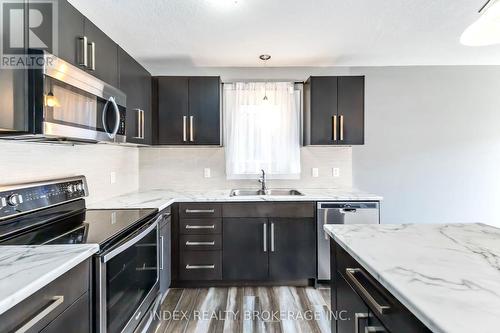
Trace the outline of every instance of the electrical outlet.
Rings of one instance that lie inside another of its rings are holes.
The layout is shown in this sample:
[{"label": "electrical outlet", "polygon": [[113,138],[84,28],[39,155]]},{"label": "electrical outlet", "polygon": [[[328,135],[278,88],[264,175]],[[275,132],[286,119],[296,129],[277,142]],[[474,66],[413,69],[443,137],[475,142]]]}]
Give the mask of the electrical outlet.
[{"label": "electrical outlet", "polygon": [[116,172],[112,171],[111,173],[110,171],[110,184],[115,184],[116,182]]},{"label": "electrical outlet", "polygon": [[316,178],[319,177],[319,169],[317,168],[312,168],[312,177]]},{"label": "electrical outlet", "polygon": [[336,178],[339,177],[340,177],[340,168],[332,168],[332,176]]},{"label": "electrical outlet", "polygon": [[209,168],[204,168],[204,178],[211,178],[211,169]]}]

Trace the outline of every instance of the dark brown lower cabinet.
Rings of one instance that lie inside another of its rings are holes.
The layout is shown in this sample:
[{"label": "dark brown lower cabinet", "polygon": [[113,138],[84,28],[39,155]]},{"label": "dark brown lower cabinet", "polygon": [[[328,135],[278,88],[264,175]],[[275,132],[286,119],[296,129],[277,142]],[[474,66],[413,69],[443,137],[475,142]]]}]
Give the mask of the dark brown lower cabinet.
[{"label": "dark brown lower cabinet", "polygon": [[316,274],[316,230],[313,218],[270,218],[270,234],[269,273],[270,280],[296,280],[314,278]]},{"label": "dark brown lower cabinet", "polygon": [[269,245],[267,241],[268,235],[267,236],[268,220],[265,218],[225,218],[223,224],[223,276],[224,280],[266,280],[268,277],[268,257]]},{"label": "dark brown lower cabinet", "polygon": [[331,264],[333,276],[331,287],[332,303],[332,309],[334,316],[332,323],[332,333],[375,333],[390,332],[397,333],[401,332],[424,333],[432,332],[374,278],[351,256],[339,245],[331,240]]}]

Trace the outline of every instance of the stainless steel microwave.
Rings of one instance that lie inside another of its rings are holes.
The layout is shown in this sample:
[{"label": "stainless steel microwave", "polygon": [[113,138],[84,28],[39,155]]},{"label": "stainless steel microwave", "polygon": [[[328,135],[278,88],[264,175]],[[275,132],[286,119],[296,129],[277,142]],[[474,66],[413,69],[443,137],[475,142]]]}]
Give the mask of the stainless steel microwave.
[{"label": "stainless steel microwave", "polygon": [[96,142],[126,142],[126,95],[118,89],[98,79],[81,69],[51,54],[45,52],[41,52],[35,56],[43,58],[43,67],[28,69],[28,101],[27,132],[2,137],[5,138],[36,141],[55,139],[65,139],[71,141]]}]

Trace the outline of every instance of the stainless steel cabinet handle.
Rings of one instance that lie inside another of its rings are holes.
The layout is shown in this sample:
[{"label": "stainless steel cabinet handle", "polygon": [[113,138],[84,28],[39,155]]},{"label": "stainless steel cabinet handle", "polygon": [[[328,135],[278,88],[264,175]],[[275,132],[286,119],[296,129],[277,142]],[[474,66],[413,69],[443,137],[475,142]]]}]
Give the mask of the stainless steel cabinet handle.
[{"label": "stainless steel cabinet handle", "polygon": [[383,314],[387,313],[390,309],[390,305],[383,305],[379,304],[356,277],[356,274],[362,274],[367,278],[365,273],[361,269],[357,268],[346,268],[346,276],[357,288],[366,298],[371,305],[376,309],[379,314]]},{"label": "stainless steel cabinet handle", "polygon": [[19,328],[15,331],[13,332],[18,333],[23,333],[28,331],[35,326],[35,325],[52,312],[64,302],[64,296],[54,296],[51,300],[50,304],[37,314],[25,323]]},{"label": "stainless steel cabinet handle", "polygon": [[190,116],[190,142],[194,142],[194,116]]},{"label": "stainless steel cabinet handle", "polygon": [[344,116],[342,115],[339,116],[340,126],[340,141],[343,141],[344,139]]},{"label": "stainless steel cabinet handle", "polygon": [[88,48],[88,58],[89,56],[88,64],[87,68],[95,72],[95,43],[93,42],[91,42],[87,44]]},{"label": "stainless steel cabinet handle", "polygon": [[187,116],[183,116],[183,141],[186,142],[187,140]]},{"label": "stainless steel cabinet handle", "polygon": [[186,229],[215,229],[215,225],[211,225],[203,226],[198,225],[194,226],[190,225],[186,225],[185,228]]},{"label": "stainless steel cabinet handle", "polygon": [[160,270],[163,270],[164,268],[164,236],[160,236],[160,259]]},{"label": "stainless steel cabinet handle", "polygon": [[369,327],[365,327],[365,329],[364,333],[385,333],[387,332],[385,328],[384,327],[376,326],[367,326]]},{"label": "stainless steel cabinet handle", "polygon": [[263,226],[263,251],[266,252],[267,252],[267,223],[264,223]]},{"label": "stainless steel cabinet handle", "polygon": [[211,214],[215,213],[215,209],[199,210],[186,209],[185,212],[185,213],[189,214],[194,213],[192,214],[201,213],[207,213]]},{"label": "stainless steel cabinet handle", "polygon": [[78,65],[82,66],[87,67],[88,63],[87,48],[87,38],[86,36],[82,36],[77,39],[77,61]]},{"label": "stainless steel cabinet handle", "polygon": [[360,328],[359,321],[363,319],[368,319],[369,317],[369,313],[355,313],[355,318],[354,325],[355,323],[355,328],[354,332],[357,333],[364,333],[360,331]]},{"label": "stainless steel cabinet handle", "polygon": [[346,214],[353,213],[357,213],[357,209],[353,208],[344,208],[339,210],[341,211],[339,212]]},{"label": "stainless steel cabinet handle", "polygon": [[337,139],[337,117],[335,114],[332,118],[332,130],[333,136],[332,138],[335,142]]},{"label": "stainless steel cabinet handle", "polygon": [[215,269],[215,265],[188,265],[190,264],[186,265],[186,269],[190,270],[197,269]]},{"label": "stainless steel cabinet handle", "polygon": [[215,241],[207,242],[198,242],[186,241],[186,246],[213,246],[215,245]]},{"label": "stainless steel cabinet handle", "polygon": [[274,232],[274,223],[271,223],[271,252],[274,252],[275,250]]},{"label": "stainless steel cabinet handle", "polygon": [[137,133],[137,136],[133,137],[136,139],[144,139],[145,124],[144,121],[144,110],[140,109],[134,109],[136,112]]}]

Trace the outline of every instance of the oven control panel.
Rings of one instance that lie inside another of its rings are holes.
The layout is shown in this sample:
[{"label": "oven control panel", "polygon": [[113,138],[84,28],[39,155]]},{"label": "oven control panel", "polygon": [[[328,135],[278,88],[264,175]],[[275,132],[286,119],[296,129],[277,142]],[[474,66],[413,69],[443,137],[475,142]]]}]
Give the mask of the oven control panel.
[{"label": "oven control panel", "polygon": [[0,220],[48,207],[82,198],[88,195],[88,190],[85,177],[82,176],[70,178],[26,184],[7,186],[0,186]]}]

